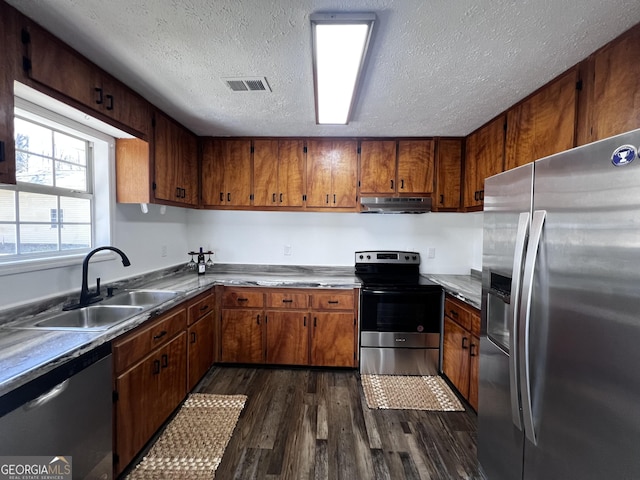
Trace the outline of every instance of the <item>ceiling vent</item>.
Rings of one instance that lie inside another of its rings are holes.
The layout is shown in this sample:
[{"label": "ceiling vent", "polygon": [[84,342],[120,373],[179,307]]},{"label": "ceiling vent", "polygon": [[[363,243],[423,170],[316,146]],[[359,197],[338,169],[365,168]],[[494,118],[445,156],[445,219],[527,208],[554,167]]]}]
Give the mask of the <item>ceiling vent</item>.
[{"label": "ceiling vent", "polygon": [[245,77],[243,78],[224,78],[222,79],[229,89],[235,92],[251,91],[254,92],[271,92],[271,89],[267,81],[266,77]]}]

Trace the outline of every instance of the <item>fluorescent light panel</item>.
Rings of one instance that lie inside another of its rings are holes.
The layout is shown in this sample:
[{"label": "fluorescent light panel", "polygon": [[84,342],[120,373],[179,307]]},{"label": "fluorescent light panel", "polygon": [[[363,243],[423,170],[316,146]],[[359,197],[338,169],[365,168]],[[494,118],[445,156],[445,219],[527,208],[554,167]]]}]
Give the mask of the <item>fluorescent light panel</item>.
[{"label": "fluorescent light panel", "polygon": [[375,17],[375,14],[315,14],[310,16],[312,28],[314,78],[316,109],[316,124],[348,124],[361,71],[363,66]]}]

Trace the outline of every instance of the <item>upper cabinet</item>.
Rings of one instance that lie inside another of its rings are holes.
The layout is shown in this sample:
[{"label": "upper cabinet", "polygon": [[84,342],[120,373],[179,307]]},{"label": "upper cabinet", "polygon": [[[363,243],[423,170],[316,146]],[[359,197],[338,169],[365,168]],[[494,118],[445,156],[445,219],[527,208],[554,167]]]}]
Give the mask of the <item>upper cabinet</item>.
[{"label": "upper cabinet", "polygon": [[305,161],[305,148],[303,139],[260,139],[253,142],[254,147],[253,162],[254,207],[303,207]]},{"label": "upper cabinet", "polygon": [[581,116],[578,131],[578,144],[581,145],[640,128],[640,47],[640,27],[636,25],[595,53],[584,63],[583,90],[581,97]]},{"label": "upper cabinet", "polygon": [[500,115],[489,123],[472,133],[466,138],[465,159],[464,207],[475,210],[483,207],[484,189],[484,180],[487,178],[503,171],[504,167],[505,121],[505,115]]},{"label": "upper cabinet", "polygon": [[307,207],[318,208],[342,208],[356,210],[358,206],[357,197],[357,140],[329,139],[314,139],[308,141],[307,162]]},{"label": "upper cabinet", "polygon": [[[14,141],[14,107],[13,84],[16,65],[15,59],[4,53],[1,60],[2,66],[0,70],[0,184],[16,184]],[[14,9],[10,8],[6,3],[0,1],[0,42],[5,52],[18,51],[15,23],[17,22],[17,16]]]},{"label": "upper cabinet", "polygon": [[567,150],[575,146],[575,129],[577,102],[578,68],[573,68],[552,82],[548,84],[527,99],[510,109],[507,113],[507,127],[505,151],[505,171],[549,155]]},{"label": "upper cabinet", "polygon": [[401,194],[427,194],[433,192],[434,172],[434,142],[431,140],[400,140],[398,143],[398,167],[397,192]]},{"label": "upper cabinet", "polygon": [[202,205],[207,206],[247,207],[251,206],[252,188],[252,151],[251,140],[237,139],[223,139],[205,138],[202,142]]},{"label": "upper cabinet", "polygon": [[88,107],[92,114],[96,113],[116,122],[118,126],[133,133],[145,136],[149,134],[151,126],[151,119],[149,105],[145,100],[52,35],[35,24],[30,23],[21,30],[21,40],[24,46],[23,68],[28,78],[60,94],[67,99],[75,101],[78,108]]},{"label": "upper cabinet", "polygon": [[170,118],[161,113],[157,112],[154,118],[154,144],[155,199],[179,204],[187,206],[196,206],[198,202],[198,186],[197,137]]},{"label": "upper cabinet", "polygon": [[439,139],[437,143],[436,163],[436,172],[437,178],[435,195],[433,201],[433,210],[456,210],[460,208],[461,186],[462,155],[463,139]]},{"label": "upper cabinet", "polygon": [[428,194],[433,191],[434,171],[434,141],[428,140],[362,140],[360,148],[360,193],[364,195],[371,194],[385,194],[389,195],[402,194]]}]

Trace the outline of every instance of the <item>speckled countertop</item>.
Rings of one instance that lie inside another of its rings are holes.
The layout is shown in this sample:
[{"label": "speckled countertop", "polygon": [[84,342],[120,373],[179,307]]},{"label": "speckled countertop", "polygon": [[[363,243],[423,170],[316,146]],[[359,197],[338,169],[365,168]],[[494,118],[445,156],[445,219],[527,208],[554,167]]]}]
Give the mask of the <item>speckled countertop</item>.
[{"label": "speckled countertop", "polygon": [[481,309],[481,292],[482,288],[481,273],[474,270],[472,270],[470,275],[427,274],[423,275],[431,280],[443,286],[445,292],[450,294],[476,308]]},{"label": "speckled countertop", "polygon": [[353,268],[343,267],[291,267],[246,265],[216,266],[202,277],[181,268],[167,269],[103,285],[103,291],[108,286],[114,286],[122,290],[140,288],[179,291],[179,295],[163,303],[130,318],[107,330],[99,331],[82,331],[31,329],[27,330],[14,328],[26,320],[60,311],[64,305],[77,300],[78,294],[57,297],[0,312],[0,396],[32,380],[62,364],[115,338],[209,288],[219,284],[227,285],[301,288],[352,288],[361,286],[353,273]]}]

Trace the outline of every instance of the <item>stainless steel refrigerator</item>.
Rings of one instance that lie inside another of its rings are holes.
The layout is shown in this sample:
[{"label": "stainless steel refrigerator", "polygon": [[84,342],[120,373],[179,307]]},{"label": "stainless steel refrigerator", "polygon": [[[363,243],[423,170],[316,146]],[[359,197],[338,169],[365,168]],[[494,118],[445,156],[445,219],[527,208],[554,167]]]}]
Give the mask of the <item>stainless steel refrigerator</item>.
[{"label": "stainless steel refrigerator", "polygon": [[640,129],[542,159],[485,180],[482,294],[482,324],[478,421],[478,456],[488,480],[567,480],[640,479],[640,159],[636,156],[640,143]]}]

